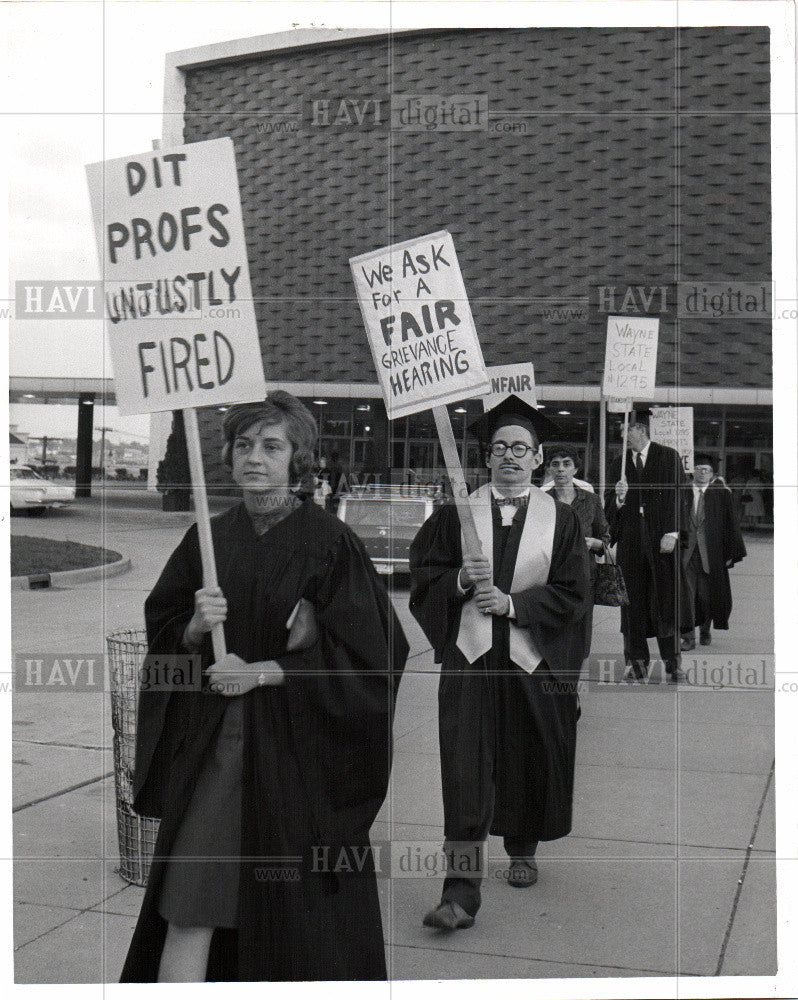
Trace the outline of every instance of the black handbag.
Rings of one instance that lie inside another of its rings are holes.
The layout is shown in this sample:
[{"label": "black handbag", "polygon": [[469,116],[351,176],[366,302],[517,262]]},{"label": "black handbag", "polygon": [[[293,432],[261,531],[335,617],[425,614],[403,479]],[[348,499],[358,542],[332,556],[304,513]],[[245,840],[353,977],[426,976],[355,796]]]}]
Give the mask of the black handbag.
[{"label": "black handbag", "polygon": [[593,604],[598,605],[619,607],[629,605],[629,600],[623,576],[621,569],[614,560],[609,547],[605,546],[606,562],[596,564],[596,574],[593,582],[594,590]]}]

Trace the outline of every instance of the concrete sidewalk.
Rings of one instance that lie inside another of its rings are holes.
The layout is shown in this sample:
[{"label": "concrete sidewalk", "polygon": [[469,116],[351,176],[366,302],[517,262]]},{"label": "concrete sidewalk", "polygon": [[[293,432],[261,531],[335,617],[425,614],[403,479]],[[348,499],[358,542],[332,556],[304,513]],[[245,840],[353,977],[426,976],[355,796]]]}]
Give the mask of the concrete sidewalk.
[{"label": "concrete sidewalk", "polygon": [[[582,686],[573,835],[539,848],[539,884],[526,891],[510,889],[501,877],[506,860],[499,840],[492,837],[483,906],[474,927],[447,937],[421,926],[421,916],[439,897],[440,880],[425,876],[380,879],[390,974],[397,979],[775,974],[776,923],[773,758],[773,540],[748,537],[749,556],[731,573],[735,605],[731,629],[684,659],[694,683],[676,687],[660,683],[632,686],[613,682],[621,670],[617,610],[597,608],[589,680]],[[104,693],[16,693],[14,711],[15,958],[17,983],[97,983],[117,980],[144,891],[119,877],[109,699]],[[142,626],[142,603],[167,557],[194,516],[108,506],[102,520],[98,503],[87,503],[60,517],[12,522],[12,532],[103,544],[132,557],[133,569],[125,575],[64,590],[12,593],[14,653],[102,656],[108,631]],[[374,841],[393,840],[395,849],[434,853],[441,846],[442,816],[437,744],[437,673],[428,644],[407,611],[407,591],[395,591],[395,602],[413,648],[401,687],[395,728],[396,752],[391,791],[373,831]]]}]

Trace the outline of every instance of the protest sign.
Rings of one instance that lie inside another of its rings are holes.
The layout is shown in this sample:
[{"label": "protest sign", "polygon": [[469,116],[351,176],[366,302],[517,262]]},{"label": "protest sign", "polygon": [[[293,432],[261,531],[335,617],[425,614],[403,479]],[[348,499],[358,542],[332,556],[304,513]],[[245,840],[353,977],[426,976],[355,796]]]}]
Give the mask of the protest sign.
[{"label": "protest sign", "polygon": [[[366,330],[390,421],[431,408],[460,520],[467,552],[477,553],[482,551],[446,403],[484,394],[491,387],[450,233],[442,231],[350,258],[350,265]],[[490,589],[489,581],[481,581],[477,589]]]},{"label": "protest sign", "polygon": [[232,139],[224,138],[92,164],[86,168],[105,293],[106,317],[119,411],[124,415],[253,400],[265,396],[265,382],[249,277],[248,261]]},{"label": "protest sign", "polygon": [[[224,138],[87,165],[88,184],[104,286],[106,313],[118,409],[123,415],[183,409],[193,494],[195,499],[204,588],[218,587],[196,407],[248,401],[265,396],[265,381],[252,297],[240,199],[232,139]],[[227,654],[222,624],[211,629],[216,663],[228,657],[243,664],[235,654]]]},{"label": "protest sign", "polygon": [[692,472],[693,468],[694,446],[694,410],[692,406],[680,407],[655,407],[651,409],[650,423],[649,427],[651,440],[675,449],[681,456],[685,472]]},{"label": "protest sign", "polygon": [[624,412],[622,443],[621,478],[625,481],[625,473],[630,400],[650,398],[655,386],[659,322],[659,318],[643,316],[608,316],[602,396],[607,397],[607,411],[612,412]]},{"label": "protest sign", "polygon": [[607,322],[607,334],[604,373],[602,388],[603,395],[623,399],[649,399],[655,386],[659,322],[657,317],[609,316]]},{"label": "protest sign", "polygon": [[533,363],[528,363],[498,366],[489,366],[487,370],[491,384],[491,392],[483,397],[483,406],[486,411],[494,407],[510,394],[514,394],[532,406],[537,407],[536,389]]},{"label": "protest sign", "polygon": [[363,254],[349,260],[361,310],[389,419],[394,419],[485,393],[490,385],[451,235],[442,231]]}]

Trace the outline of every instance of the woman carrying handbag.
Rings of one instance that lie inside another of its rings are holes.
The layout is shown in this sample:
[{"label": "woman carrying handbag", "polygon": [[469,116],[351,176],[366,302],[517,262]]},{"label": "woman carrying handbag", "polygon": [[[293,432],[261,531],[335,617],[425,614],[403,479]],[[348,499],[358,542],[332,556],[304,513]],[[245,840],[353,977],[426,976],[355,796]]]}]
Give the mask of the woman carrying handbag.
[{"label": "woman carrying handbag", "polygon": [[[574,478],[578,470],[578,455],[572,447],[557,444],[548,453],[547,472],[552,478],[551,488],[557,500],[570,505],[577,514],[591,555],[591,576],[592,600],[583,620],[584,636],[584,658],[589,656],[592,638],[593,604],[619,603],[626,595],[620,570],[613,562],[602,564],[597,561],[600,556],[605,555],[610,559],[610,530],[600,501],[597,495],[575,484]],[[613,601],[613,592],[618,599]]]}]

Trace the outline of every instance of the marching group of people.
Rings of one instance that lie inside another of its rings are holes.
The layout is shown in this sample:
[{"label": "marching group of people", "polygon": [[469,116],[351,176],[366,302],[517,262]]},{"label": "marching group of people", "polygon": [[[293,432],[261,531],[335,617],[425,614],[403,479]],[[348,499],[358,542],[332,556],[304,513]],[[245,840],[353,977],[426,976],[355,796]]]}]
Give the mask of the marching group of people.
[{"label": "marching group of people", "polygon": [[[204,587],[196,526],[186,533],[145,604],[149,654],[199,657],[203,667],[203,690],[143,690],[140,696],[134,804],[139,813],[162,817],[149,883],[122,977],[126,981],[385,979],[386,971],[374,859],[368,854],[369,831],[386,794],[391,765],[393,709],[409,647],[388,595],[355,533],[313,500],[314,419],[299,400],[284,392],[271,392],[265,402],[232,406],[224,416],[224,456],[243,501],[211,521],[220,587]],[[575,450],[557,444],[547,451],[547,488],[531,484],[543,460],[542,445],[560,433],[542,413],[511,395],[470,427],[483,444],[491,481],[469,498],[479,547],[466,546],[456,504],[441,504],[412,542],[410,607],[441,665],[438,708],[447,874],[439,903],[424,916],[424,925],[448,932],[473,925],[479,907],[487,835],[503,836],[510,886],[526,889],[537,881],[537,843],[566,836],[571,828],[579,675],[590,648],[599,570],[615,545],[628,599],[620,611],[628,680],[646,679],[650,663],[648,638],[656,638],[669,681],[681,680],[680,649],[711,641],[711,628],[727,629],[731,602],[728,569],[746,554],[729,495],[709,456],[696,456],[693,484],[688,484],[677,452],[650,441],[645,413],[638,413],[629,430],[624,476],[619,462],[604,503],[582,479]],[[210,632],[221,623],[230,655],[215,663]],[[327,864],[354,852],[359,864]]]}]

